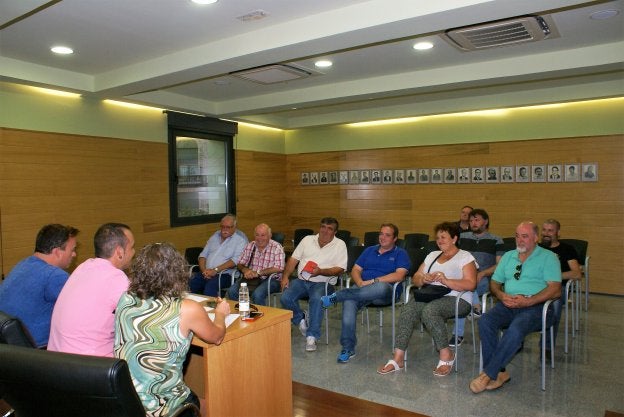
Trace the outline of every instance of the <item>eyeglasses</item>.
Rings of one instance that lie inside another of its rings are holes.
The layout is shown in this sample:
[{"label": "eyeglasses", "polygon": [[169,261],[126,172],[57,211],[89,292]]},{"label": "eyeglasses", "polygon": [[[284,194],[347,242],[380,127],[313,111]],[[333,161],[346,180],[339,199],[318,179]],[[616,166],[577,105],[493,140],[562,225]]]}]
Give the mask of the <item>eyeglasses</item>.
[{"label": "eyeglasses", "polygon": [[516,269],[517,272],[514,273],[514,278],[517,280],[519,280],[521,275],[522,268],[522,264],[518,264],[515,269]]}]

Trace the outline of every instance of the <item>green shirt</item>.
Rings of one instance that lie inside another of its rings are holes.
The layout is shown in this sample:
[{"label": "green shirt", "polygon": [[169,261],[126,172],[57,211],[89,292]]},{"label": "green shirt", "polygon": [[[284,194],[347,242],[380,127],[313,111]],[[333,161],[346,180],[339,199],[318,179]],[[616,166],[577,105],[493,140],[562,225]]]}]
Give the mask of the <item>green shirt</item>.
[{"label": "green shirt", "polygon": [[[537,246],[523,264],[519,259],[517,249],[505,253],[501,259],[491,279],[505,285],[504,291],[509,294],[514,295],[534,295],[546,288],[548,282],[561,282],[561,273],[560,264],[556,255],[552,252]],[[514,279],[514,275],[519,272],[518,279]],[[521,264],[521,268],[517,267]]]}]

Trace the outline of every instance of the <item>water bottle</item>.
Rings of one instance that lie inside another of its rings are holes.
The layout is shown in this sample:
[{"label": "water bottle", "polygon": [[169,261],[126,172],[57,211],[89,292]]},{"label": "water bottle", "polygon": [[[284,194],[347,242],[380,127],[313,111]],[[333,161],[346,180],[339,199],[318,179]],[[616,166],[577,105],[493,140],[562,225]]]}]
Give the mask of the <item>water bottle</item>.
[{"label": "water bottle", "polygon": [[239,290],[239,311],[242,321],[248,318],[250,314],[250,300],[248,287],[246,282],[241,282]]}]

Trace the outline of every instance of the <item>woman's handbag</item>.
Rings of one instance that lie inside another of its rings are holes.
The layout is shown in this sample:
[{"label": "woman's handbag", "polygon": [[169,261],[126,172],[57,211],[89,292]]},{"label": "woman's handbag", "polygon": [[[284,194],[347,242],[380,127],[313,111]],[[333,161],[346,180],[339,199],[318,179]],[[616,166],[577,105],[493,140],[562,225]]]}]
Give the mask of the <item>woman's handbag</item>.
[{"label": "woman's handbag", "polygon": [[[438,285],[426,284],[421,287],[413,290],[413,295],[416,302],[422,302],[427,303],[444,296],[451,292],[451,289],[443,285]],[[430,265],[427,272],[428,274],[430,271],[432,266],[442,254],[441,252],[433,261]]]}]

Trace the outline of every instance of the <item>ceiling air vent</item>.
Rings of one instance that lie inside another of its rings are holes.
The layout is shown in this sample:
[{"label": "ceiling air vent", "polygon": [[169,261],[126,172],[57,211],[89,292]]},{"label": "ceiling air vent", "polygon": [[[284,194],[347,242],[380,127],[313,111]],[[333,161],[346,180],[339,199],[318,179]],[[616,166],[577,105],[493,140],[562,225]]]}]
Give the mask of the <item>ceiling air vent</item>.
[{"label": "ceiling air vent", "polygon": [[313,73],[293,66],[280,64],[275,64],[230,73],[230,75],[245,79],[246,80],[262,84],[271,84],[289,81],[309,77]]},{"label": "ceiling air vent", "polygon": [[469,51],[544,40],[558,34],[553,31],[554,27],[552,23],[547,23],[546,19],[540,16],[527,16],[490,22],[482,24],[447,30],[445,34],[450,43],[462,50]]}]

